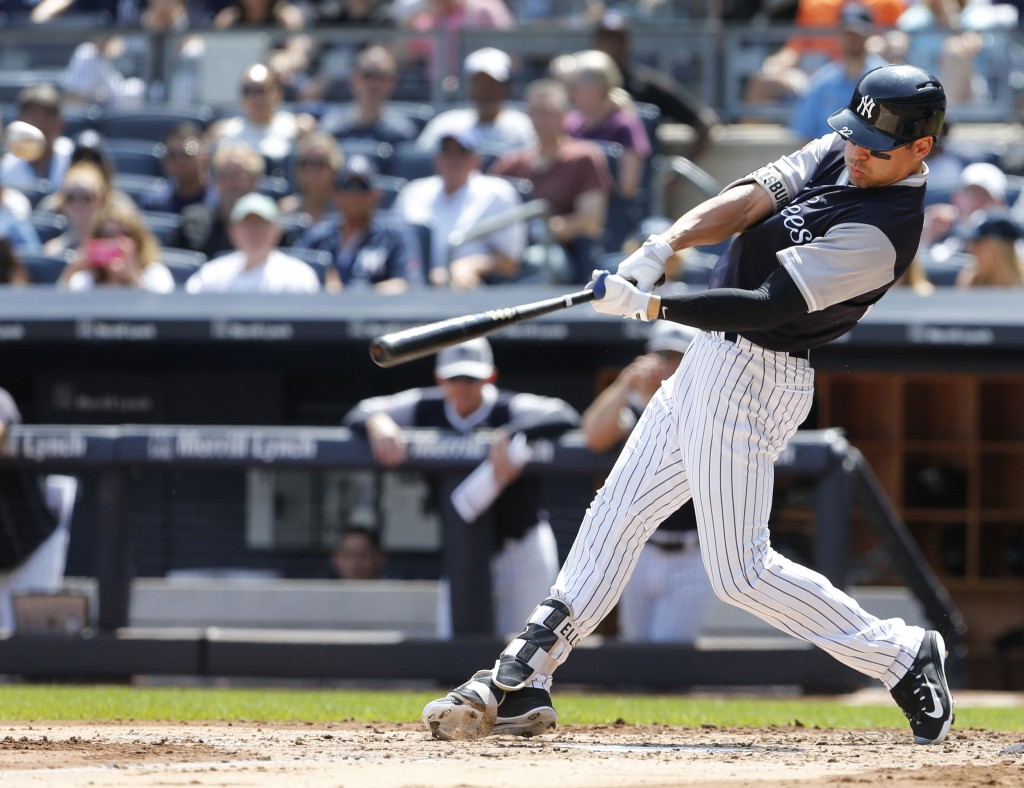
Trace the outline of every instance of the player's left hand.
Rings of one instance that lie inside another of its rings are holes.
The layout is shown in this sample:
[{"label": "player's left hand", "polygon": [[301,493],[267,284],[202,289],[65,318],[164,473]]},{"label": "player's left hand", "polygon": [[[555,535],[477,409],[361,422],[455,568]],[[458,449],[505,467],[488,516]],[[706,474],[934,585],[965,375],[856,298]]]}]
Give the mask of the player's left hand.
[{"label": "player's left hand", "polygon": [[648,321],[648,307],[652,296],[640,290],[621,276],[609,274],[607,271],[595,270],[590,284],[595,294],[595,300],[590,303],[596,311],[603,314]]}]

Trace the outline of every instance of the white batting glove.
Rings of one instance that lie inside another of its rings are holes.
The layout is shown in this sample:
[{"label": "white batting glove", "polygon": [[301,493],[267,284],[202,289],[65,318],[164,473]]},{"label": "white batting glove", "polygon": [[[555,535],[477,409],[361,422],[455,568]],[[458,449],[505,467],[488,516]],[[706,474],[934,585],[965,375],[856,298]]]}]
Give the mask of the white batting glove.
[{"label": "white batting glove", "polygon": [[652,296],[640,290],[630,282],[619,276],[595,270],[591,285],[596,298],[591,303],[594,309],[599,313],[644,321],[648,321],[648,306]]},{"label": "white batting glove", "polygon": [[638,289],[644,292],[649,292],[663,280],[666,262],[674,253],[673,248],[659,236],[651,235],[641,246],[619,265],[616,274],[625,279],[635,282]]}]

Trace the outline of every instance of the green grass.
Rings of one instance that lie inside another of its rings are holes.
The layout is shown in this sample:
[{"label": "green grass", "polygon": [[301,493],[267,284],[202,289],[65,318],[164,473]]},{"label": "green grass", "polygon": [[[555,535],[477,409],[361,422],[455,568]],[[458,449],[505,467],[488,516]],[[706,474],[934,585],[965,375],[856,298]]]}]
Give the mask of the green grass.
[{"label": "green grass", "polygon": [[[36,720],[283,721],[330,722],[348,720],[385,723],[417,721],[423,705],[438,694],[434,691],[379,691],[195,688],[51,685],[0,685],[0,720]],[[863,729],[905,726],[905,722],[895,706],[847,706],[829,700],[708,698],[704,697],[631,695],[581,695],[566,693],[555,698],[561,721],[566,724],[611,724],[620,719],[628,723],[695,727],[704,724],[733,727],[803,724],[808,727]],[[997,730],[1024,730],[1024,716],[1019,708],[966,708],[958,707],[957,727]]]}]

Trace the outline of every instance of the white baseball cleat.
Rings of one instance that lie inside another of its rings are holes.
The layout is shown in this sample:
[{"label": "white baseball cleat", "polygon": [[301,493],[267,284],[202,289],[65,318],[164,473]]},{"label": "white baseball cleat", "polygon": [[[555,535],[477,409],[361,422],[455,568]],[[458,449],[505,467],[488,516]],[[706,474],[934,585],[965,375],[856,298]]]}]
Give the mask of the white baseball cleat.
[{"label": "white baseball cleat", "polygon": [[497,687],[491,682],[491,670],[480,670],[468,681],[442,697],[427,703],[421,716],[434,738],[445,740],[475,740],[491,734],[531,737],[555,729],[558,714],[551,705],[550,695],[546,690],[531,688],[508,692]]},{"label": "white baseball cleat", "polygon": [[468,681],[442,697],[427,703],[422,713],[422,720],[429,728],[433,738],[445,740],[471,740],[485,737],[492,732],[497,716],[498,699],[495,694],[496,689],[490,682],[490,670],[480,670]]}]

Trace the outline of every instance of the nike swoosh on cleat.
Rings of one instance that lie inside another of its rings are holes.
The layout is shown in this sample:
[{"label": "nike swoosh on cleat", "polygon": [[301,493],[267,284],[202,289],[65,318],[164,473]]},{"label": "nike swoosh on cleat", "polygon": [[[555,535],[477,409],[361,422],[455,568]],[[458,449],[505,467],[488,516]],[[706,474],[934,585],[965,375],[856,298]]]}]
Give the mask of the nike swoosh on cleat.
[{"label": "nike swoosh on cleat", "polygon": [[936,687],[930,683],[926,678],[924,684],[928,688],[932,698],[933,704],[933,710],[925,713],[928,716],[936,719],[943,716],[943,712],[939,698],[936,692]]}]

